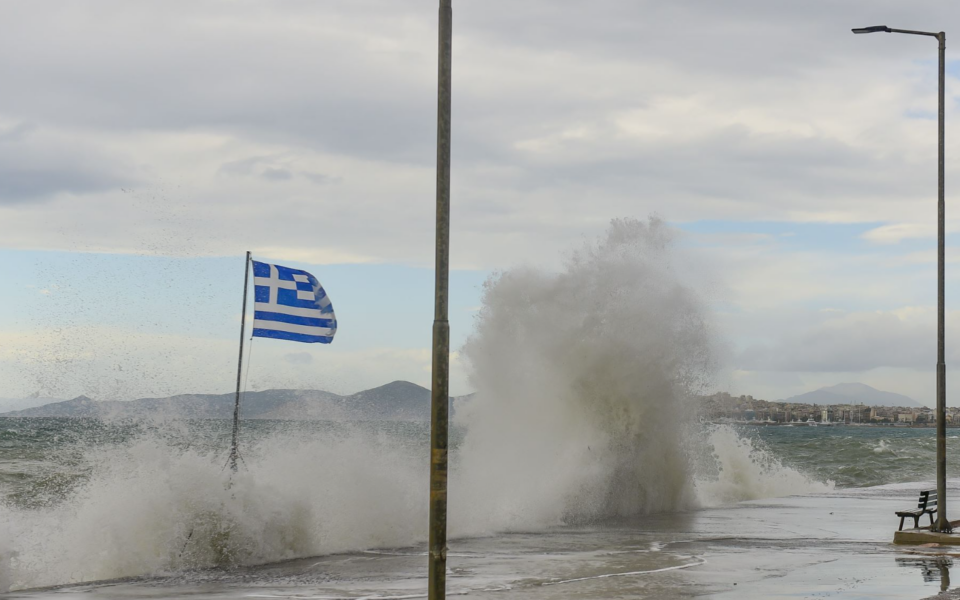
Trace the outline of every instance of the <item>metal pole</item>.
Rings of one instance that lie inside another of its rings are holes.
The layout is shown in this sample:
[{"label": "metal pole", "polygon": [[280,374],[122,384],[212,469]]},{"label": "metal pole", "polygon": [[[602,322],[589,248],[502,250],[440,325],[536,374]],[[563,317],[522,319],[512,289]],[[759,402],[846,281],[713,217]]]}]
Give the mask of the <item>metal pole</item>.
[{"label": "metal pole", "polygon": [[447,512],[447,475],[449,376],[449,334],[448,311],[450,181],[451,112],[452,9],[450,0],[440,0],[439,13],[439,43],[437,140],[436,219],[435,306],[432,365],[430,494],[429,515],[429,565],[428,600],[445,600]]},{"label": "metal pole", "polygon": [[251,259],[251,252],[247,250],[246,255],[242,313],[240,339],[240,343],[235,404],[233,419],[232,444],[229,459],[230,469],[235,472],[237,471],[238,451],[239,417],[242,367],[243,363],[243,349],[245,333],[245,314],[247,303],[247,293],[249,273],[249,266]]},{"label": "metal pole", "polygon": [[939,119],[938,160],[938,336],[937,391],[937,485],[938,499],[936,529],[941,532],[951,532],[951,526],[947,516],[946,479],[946,454],[945,343],[945,178],[944,170],[945,162],[944,128],[945,118],[945,33],[941,32],[937,34],[939,44],[939,98],[938,115]]},{"label": "metal pole", "polygon": [[936,409],[937,429],[937,479],[938,513],[937,520],[931,529],[941,532],[948,532],[952,530],[947,515],[946,480],[946,407],[945,390],[946,386],[945,367],[945,202],[945,145],[944,141],[945,117],[945,32],[936,33],[923,31],[894,29],[882,25],[853,29],[853,33],[858,34],[881,32],[887,32],[936,37],[939,43],[938,131],[938,356],[936,378],[937,405]]}]

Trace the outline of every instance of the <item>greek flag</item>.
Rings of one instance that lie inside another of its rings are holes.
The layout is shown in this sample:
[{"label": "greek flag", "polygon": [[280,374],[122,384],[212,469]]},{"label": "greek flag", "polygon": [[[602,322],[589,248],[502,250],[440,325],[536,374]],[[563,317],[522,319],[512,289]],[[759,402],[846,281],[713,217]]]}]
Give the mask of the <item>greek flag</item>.
[{"label": "greek flag", "polygon": [[256,261],[252,261],[255,287],[255,307],[253,329],[253,336],[289,340],[310,343],[331,343],[336,332],[337,322],[331,302],[318,280],[306,271]]}]

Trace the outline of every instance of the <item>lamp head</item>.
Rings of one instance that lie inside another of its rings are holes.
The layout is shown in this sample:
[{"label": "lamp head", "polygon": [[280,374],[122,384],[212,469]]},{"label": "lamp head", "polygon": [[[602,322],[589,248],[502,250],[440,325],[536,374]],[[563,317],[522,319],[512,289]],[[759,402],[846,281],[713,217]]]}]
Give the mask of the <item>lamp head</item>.
[{"label": "lamp head", "polygon": [[864,34],[878,32],[889,32],[891,31],[889,27],[883,25],[879,26],[874,26],[862,28],[855,28],[851,30],[855,34]]}]

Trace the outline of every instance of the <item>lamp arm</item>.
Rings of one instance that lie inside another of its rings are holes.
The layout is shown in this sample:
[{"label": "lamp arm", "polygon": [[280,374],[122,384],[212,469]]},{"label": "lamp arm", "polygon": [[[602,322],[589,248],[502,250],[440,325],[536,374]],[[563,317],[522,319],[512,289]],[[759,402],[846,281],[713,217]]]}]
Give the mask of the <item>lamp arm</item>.
[{"label": "lamp arm", "polygon": [[918,31],[912,30],[892,29],[892,27],[888,32],[897,33],[935,37],[939,37],[939,33]]}]

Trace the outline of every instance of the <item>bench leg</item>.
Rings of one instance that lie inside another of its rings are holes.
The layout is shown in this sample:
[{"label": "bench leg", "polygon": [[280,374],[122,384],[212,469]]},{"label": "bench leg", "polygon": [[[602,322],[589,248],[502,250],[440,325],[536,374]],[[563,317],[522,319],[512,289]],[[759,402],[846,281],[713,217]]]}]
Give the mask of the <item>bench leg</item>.
[{"label": "bench leg", "polygon": [[930,522],[931,527],[934,523],[933,513],[928,513],[928,514],[930,521]]},{"label": "bench leg", "polygon": [[903,524],[904,520],[904,517],[901,517],[900,519],[900,523],[899,528],[898,530],[902,531]]},{"label": "bench leg", "polygon": [[915,523],[914,529],[918,529],[919,527],[919,520],[920,516],[913,516]]}]

